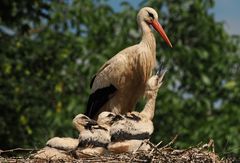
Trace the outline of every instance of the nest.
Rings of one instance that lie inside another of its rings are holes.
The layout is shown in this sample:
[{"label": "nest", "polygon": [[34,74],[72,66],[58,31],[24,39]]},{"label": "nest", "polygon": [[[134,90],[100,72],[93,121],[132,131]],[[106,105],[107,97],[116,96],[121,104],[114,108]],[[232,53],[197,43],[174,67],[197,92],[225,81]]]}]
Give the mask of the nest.
[{"label": "nest", "polygon": [[155,145],[148,141],[147,142],[152,148],[148,151],[141,151],[137,150],[133,153],[123,153],[119,154],[107,153],[103,155],[99,156],[88,156],[78,159],[73,157],[65,159],[60,160],[42,159],[35,159],[30,157],[34,150],[29,151],[26,149],[22,149],[23,151],[28,151],[28,154],[26,157],[6,157],[10,153],[13,152],[20,151],[21,149],[7,150],[9,151],[1,151],[0,163],[1,162],[57,162],[72,162],[76,163],[87,162],[108,162],[112,163],[121,162],[159,162],[167,163],[166,162],[173,163],[171,162],[178,163],[190,162],[203,163],[208,163],[229,162],[233,162],[238,161],[233,159],[221,159],[214,151],[214,145],[212,140],[209,141],[209,143],[199,146],[194,147],[190,147],[186,149],[175,149],[171,147],[175,139],[165,146],[159,147],[162,142]]}]

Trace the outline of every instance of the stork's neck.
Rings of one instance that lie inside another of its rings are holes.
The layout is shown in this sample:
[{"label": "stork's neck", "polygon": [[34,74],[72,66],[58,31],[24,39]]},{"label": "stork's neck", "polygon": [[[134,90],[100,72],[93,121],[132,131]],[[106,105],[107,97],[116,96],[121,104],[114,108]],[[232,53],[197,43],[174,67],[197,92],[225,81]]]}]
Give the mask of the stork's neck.
[{"label": "stork's neck", "polygon": [[156,47],[156,43],[155,38],[150,27],[145,21],[141,21],[140,23],[139,21],[139,25],[142,33],[142,39],[140,43],[140,44],[144,44],[153,52],[151,53],[155,55]]},{"label": "stork's neck", "polygon": [[152,120],[154,116],[155,108],[156,100],[157,96],[157,92],[154,92],[150,98],[148,98],[145,106],[141,113],[141,114],[147,118],[147,119]]}]

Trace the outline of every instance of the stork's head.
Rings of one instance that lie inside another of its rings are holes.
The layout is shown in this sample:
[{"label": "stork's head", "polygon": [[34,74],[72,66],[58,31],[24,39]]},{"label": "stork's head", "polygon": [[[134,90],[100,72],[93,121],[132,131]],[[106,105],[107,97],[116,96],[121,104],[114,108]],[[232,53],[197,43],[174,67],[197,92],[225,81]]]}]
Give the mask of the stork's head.
[{"label": "stork's head", "polygon": [[101,113],[100,113],[97,120],[98,124],[102,125],[111,126],[112,122],[113,124],[113,120],[115,117],[117,115],[111,112],[105,111]]},{"label": "stork's head", "polygon": [[90,118],[83,114],[79,114],[76,116],[75,117],[72,122],[74,126],[75,126],[78,131],[80,131],[84,130],[84,126],[91,120]]},{"label": "stork's head", "polygon": [[141,9],[138,14],[137,18],[139,23],[142,22],[146,22],[147,24],[152,26],[161,36],[167,44],[171,47],[172,47],[172,45],[169,39],[161,25],[158,21],[158,15],[157,13],[153,8],[149,7],[145,7]]}]

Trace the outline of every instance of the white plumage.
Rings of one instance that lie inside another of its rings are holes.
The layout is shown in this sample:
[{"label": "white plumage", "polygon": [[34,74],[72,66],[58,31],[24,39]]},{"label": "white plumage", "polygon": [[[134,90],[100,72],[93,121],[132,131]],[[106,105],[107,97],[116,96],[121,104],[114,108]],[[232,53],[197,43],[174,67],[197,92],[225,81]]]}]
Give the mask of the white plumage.
[{"label": "white plumage", "polygon": [[[162,80],[166,71],[163,68],[158,74],[153,76],[148,80],[146,90],[146,96],[147,100],[146,104],[144,108],[141,112],[135,112],[137,111],[130,112],[125,115],[121,116],[121,118],[117,121],[112,124],[110,131],[111,138],[111,142],[108,146],[108,150],[118,153],[123,151],[128,152],[132,152],[137,149],[142,144],[143,140],[148,140],[153,132],[154,128],[152,120],[154,115],[156,99],[158,90],[162,84]],[[145,144],[138,150],[146,150],[150,148],[147,144]]]},{"label": "white plumage", "polygon": [[105,63],[99,70],[93,78],[91,84],[91,94],[89,98],[87,108],[86,115],[92,118],[96,118],[97,115],[103,111],[109,111],[113,112],[117,114],[124,114],[133,110],[137,102],[144,94],[146,83],[151,75],[156,63],[156,45],[154,36],[151,30],[150,26],[152,26],[158,31],[169,46],[172,46],[162,27],[158,22],[158,17],[157,12],[153,9],[149,7],[143,7],[139,12],[137,16],[137,20],[140,28],[142,32],[142,39],[140,43],[136,45],[127,48],[121,51]]}]

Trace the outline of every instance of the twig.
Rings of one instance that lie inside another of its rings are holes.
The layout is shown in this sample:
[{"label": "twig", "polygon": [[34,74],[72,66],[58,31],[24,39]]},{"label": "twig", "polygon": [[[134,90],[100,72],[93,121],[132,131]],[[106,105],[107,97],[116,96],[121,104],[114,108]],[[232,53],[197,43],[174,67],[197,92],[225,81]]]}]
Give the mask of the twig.
[{"label": "twig", "polygon": [[215,152],[215,147],[214,140],[212,138],[210,141],[212,140],[212,150],[214,154]]},{"label": "twig", "polygon": [[212,147],[213,152],[215,153],[214,144],[214,143],[213,139],[210,139],[208,143],[203,145],[201,145],[203,146],[199,148],[200,150],[200,151],[204,149]]},{"label": "twig", "polygon": [[146,142],[150,140],[148,139],[143,141],[142,141],[140,145],[133,153],[134,154],[142,147],[144,143],[148,143]]},{"label": "twig", "polygon": [[163,142],[161,141],[156,145],[155,146],[151,151],[149,154],[151,155],[156,148],[158,148],[158,146]]},{"label": "twig", "polygon": [[147,143],[153,148],[159,152],[161,152],[154,144],[149,141]]},{"label": "twig", "polygon": [[44,153],[43,149],[42,152],[40,149],[38,152],[34,153],[29,156],[30,158],[42,153]]},{"label": "twig", "polygon": [[200,142],[195,146],[199,148],[202,144],[202,141]]},{"label": "twig", "polygon": [[99,157],[102,163],[103,161],[104,163],[104,156],[103,158],[100,154]]},{"label": "twig", "polygon": [[14,148],[16,149],[2,150],[1,149],[0,154],[5,153],[9,153],[17,151],[35,151],[39,149],[30,149],[18,148]]},{"label": "twig", "polygon": [[157,147],[163,142],[161,141],[155,146]]},{"label": "twig", "polygon": [[143,141],[142,141],[140,145],[133,153],[133,155],[129,161],[129,163],[131,163],[134,158],[135,160],[136,154],[136,152],[141,148],[144,143],[148,143],[146,142],[150,140],[148,139]]},{"label": "twig", "polygon": [[178,135],[176,135],[169,143],[161,148],[162,149],[169,147],[173,144],[175,143],[175,142],[178,137]]}]

